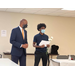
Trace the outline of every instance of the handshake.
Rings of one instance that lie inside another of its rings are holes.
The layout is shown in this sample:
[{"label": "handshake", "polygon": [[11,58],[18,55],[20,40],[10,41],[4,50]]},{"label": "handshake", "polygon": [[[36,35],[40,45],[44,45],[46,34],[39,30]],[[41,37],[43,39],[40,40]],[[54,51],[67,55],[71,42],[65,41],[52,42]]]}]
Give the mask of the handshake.
[{"label": "handshake", "polygon": [[22,44],[22,46],[20,47],[24,48],[28,48],[28,44]]}]

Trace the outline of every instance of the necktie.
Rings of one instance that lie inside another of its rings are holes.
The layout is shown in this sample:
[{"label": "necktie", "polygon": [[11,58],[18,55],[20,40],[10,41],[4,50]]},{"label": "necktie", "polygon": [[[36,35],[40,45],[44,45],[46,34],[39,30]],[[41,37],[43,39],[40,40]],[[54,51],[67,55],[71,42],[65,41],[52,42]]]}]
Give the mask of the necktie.
[{"label": "necktie", "polygon": [[24,30],[22,28],[22,34],[24,40]]}]

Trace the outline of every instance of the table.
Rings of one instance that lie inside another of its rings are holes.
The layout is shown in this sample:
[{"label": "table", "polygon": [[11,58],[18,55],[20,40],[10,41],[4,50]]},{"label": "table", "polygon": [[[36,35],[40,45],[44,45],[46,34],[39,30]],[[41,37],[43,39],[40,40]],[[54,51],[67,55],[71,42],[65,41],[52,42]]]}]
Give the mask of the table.
[{"label": "table", "polygon": [[19,65],[10,60],[11,59],[5,58],[0,58],[0,66],[19,66]]},{"label": "table", "polygon": [[75,60],[63,59],[50,59],[50,66],[75,66]]},{"label": "table", "polygon": [[[48,64],[47,65],[49,66],[50,61],[49,63],[50,55],[52,60],[53,56],[55,56],[60,55],[58,54],[54,54],[48,53]],[[36,55],[33,53],[26,53],[26,55],[32,56]],[[11,55],[11,53],[9,52],[3,52],[4,55]],[[8,58],[7,56],[6,58]],[[4,56],[4,58],[5,58],[5,57]],[[11,58],[11,57],[10,56],[10,58]],[[34,63],[33,62],[33,64],[34,64]]]}]

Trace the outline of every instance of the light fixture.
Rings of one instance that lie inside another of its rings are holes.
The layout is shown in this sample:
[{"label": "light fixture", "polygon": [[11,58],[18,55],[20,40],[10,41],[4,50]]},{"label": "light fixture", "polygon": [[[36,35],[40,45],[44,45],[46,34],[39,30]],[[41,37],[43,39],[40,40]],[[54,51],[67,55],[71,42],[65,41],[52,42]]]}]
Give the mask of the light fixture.
[{"label": "light fixture", "polygon": [[60,10],[66,10],[71,11],[75,11],[75,8],[63,8]]}]

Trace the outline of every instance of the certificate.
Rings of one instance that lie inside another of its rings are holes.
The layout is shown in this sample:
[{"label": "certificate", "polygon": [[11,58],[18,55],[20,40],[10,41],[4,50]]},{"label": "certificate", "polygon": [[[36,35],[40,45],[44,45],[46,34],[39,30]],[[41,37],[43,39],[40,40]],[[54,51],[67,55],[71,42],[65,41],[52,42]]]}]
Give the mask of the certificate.
[{"label": "certificate", "polygon": [[46,48],[49,43],[50,45],[50,41],[48,41],[42,40],[39,44],[39,46],[45,45]]}]

